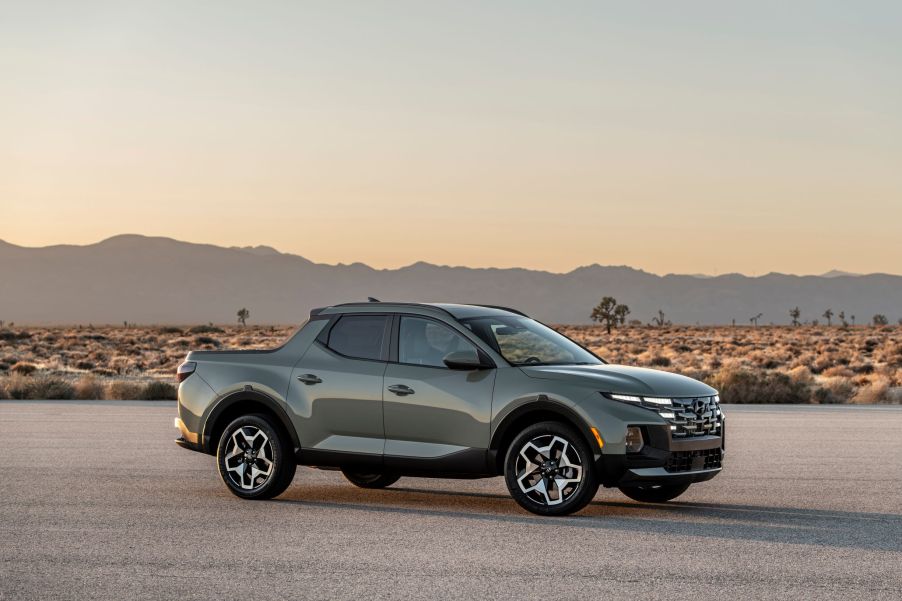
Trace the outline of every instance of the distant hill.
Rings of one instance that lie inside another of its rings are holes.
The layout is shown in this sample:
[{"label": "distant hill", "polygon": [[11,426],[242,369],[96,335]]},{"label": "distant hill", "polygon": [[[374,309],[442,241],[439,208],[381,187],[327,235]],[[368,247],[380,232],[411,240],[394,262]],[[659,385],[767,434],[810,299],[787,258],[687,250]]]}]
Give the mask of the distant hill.
[{"label": "distant hill", "polygon": [[29,249],[0,241],[0,319],[22,323],[183,323],[232,322],[239,307],[251,309],[251,323],[296,323],[305,319],[312,307],[376,297],[385,300],[473,302],[514,306],[548,323],[587,323],[589,312],[602,296],[611,295],[632,308],[630,317],[648,322],[661,308],[674,323],[748,324],[749,317],[763,312],[761,323],[789,323],[788,309],[799,305],[803,320],[819,319],[826,308],[857,316],[857,323],[868,322],[875,313],[885,314],[893,324],[902,316],[902,277],[882,274],[858,275],[793,276],[774,273],[755,278],[736,274],[707,277],[688,275],[659,276],[628,267],[592,265],[561,274],[524,269],[481,269],[441,266],[420,262],[400,269],[377,270],[363,264],[325,265],[266,247],[229,248],[188,243],[165,238],[123,235],[85,246],[63,245]]}]

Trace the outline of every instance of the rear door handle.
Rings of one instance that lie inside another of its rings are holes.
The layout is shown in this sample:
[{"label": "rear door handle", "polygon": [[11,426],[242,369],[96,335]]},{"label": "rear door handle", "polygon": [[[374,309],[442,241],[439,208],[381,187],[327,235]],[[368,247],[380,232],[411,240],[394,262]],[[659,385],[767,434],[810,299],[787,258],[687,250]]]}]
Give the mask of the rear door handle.
[{"label": "rear door handle", "polygon": [[411,388],[405,385],[390,385],[386,388],[391,392],[400,396],[412,395],[415,391]]},{"label": "rear door handle", "polygon": [[317,376],[313,374],[305,374],[297,376],[297,379],[307,385],[311,385],[321,383],[322,379]]}]

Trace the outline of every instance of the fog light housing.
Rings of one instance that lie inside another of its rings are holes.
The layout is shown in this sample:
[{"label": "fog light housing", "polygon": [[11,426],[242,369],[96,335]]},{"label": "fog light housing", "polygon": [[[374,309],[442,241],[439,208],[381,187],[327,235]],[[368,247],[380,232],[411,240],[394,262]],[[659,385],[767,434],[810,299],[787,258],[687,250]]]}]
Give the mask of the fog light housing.
[{"label": "fog light housing", "polygon": [[642,433],[640,427],[627,427],[625,439],[626,452],[631,453],[637,453],[641,451],[644,445]]}]

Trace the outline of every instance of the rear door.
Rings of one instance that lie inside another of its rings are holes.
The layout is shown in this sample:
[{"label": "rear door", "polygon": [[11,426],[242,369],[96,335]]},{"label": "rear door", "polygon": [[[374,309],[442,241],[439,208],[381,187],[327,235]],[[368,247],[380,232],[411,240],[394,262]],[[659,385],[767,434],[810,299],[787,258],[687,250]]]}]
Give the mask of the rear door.
[{"label": "rear door", "polygon": [[390,456],[417,459],[433,459],[475,449],[488,448],[492,397],[496,369],[461,371],[447,368],[441,360],[450,352],[476,348],[474,344],[449,326],[437,320],[414,315],[400,315],[396,317],[397,362],[390,362],[385,371],[383,396],[386,443],[386,462]]},{"label": "rear door", "polygon": [[383,411],[382,404],[383,378],[388,356],[391,316],[376,314],[348,314],[342,316],[316,340],[294,368],[289,387],[288,400],[299,435],[306,464],[316,460],[321,465],[329,465],[346,458],[349,453],[377,456],[380,463],[384,445]]}]

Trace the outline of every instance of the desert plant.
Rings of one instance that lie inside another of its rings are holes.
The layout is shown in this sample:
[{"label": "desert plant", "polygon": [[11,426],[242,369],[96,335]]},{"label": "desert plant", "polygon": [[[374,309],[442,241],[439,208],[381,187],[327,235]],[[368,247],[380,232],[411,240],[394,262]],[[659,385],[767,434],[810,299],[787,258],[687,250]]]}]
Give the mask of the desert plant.
[{"label": "desert plant", "polygon": [[246,308],[241,308],[237,313],[238,321],[242,326],[246,326],[246,321],[250,316],[250,311]]},{"label": "desert plant", "polygon": [[141,400],[177,400],[177,390],[175,386],[169,383],[160,381],[153,381],[146,384],[141,390],[137,398]]},{"label": "desert plant", "polygon": [[652,319],[652,323],[658,327],[666,327],[672,325],[670,320],[666,320],[664,311],[659,309],[657,317]]},{"label": "desert plant", "polygon": [[822,316],[827,320],[827,323],[828,327],[832,325],[832,318],[834,314],[832,310],[828,308],[823,314]]},{"label": "desert plant", "polygon": [[619,323],[621,314],[624,316],[629,313],[629,309],[624,305],[619,305],[614,297],[605,296],[592,311],[590,317],[595,322],[600,322],[605,325],[607,333],[610,334],[613,327]]},{"label": "desert plant", "polygon": [[649,362],[651,366],[660,367],[671,367],[672,363],[671,359],[665,356],[659,355],[655,355]]},{"label": "desert plant", "polygon": [[220,333],[224,333],[224,330],[211,324],[206,325],[200,325],[191,327],[188,331],[189,334],[203,334]]},{"label": "desert plant", "polygon": [[840,311],[838,315],[839,319],[841,320],[842,326],[843,328],[847,328],[849,325],[848,321],[846,320],[846,316],[844,311]]},{"label": "desert plant", "polygon": [[11,372],[25,376],[30,375],[35,372],[37,368],[34,364],[23,362],[16,362],[11,368]]},{"label": "desert plant", "polygon": [[800,319],[801,312],[798,306],[790,310],[789,313],[791,317],[793,326],[800,326]]},{"label": "desert plant", "polygon": [[631,312],[627,305],[619,304],[614,309],[615,316],[617,317],[620,326],[625,325],[627,315]]},{"label": "desert plant", "polygon": [[799,403],[808,403],[810,399],[809,387],[804,383],[792,379],[784,373],[776,372],[767,372],[760,374],[742,369],[722,368],[709,380],[709,384],[718,389],[722,400],[727,403],[772,404]]},{"label": "desert plant", "polygon": [[86,375],[78,380],[74,386],[74,398],[81,400],[99,400],[104,398],[104,386],[92,375]]},{"label": "desert plant", "polygon": [[105,398],[115,400],[134,400],[139,399],[144,387],[140,383],[125,381],[114,381],[107,385]]},{"label": "desert plant", "polygon": [[751,323],[756,327],[758,326],[758,322],[763,315],[763,313],[759,313],[749,319],[750,323]]},{"label": "desert plant", "polygon": [[872,319],[874,326],[884,326],[889,324],[888,320],[886,316],[882,314],[875,314]]},{"label": "desert plant", "polygon": [[44,400],[67,400],[74,398],[74,388],[67,381],[57,377],[44,375],[36,377],[30,377],[16,374],[6,380],[6,392],[9,397],[15,399]]}]

